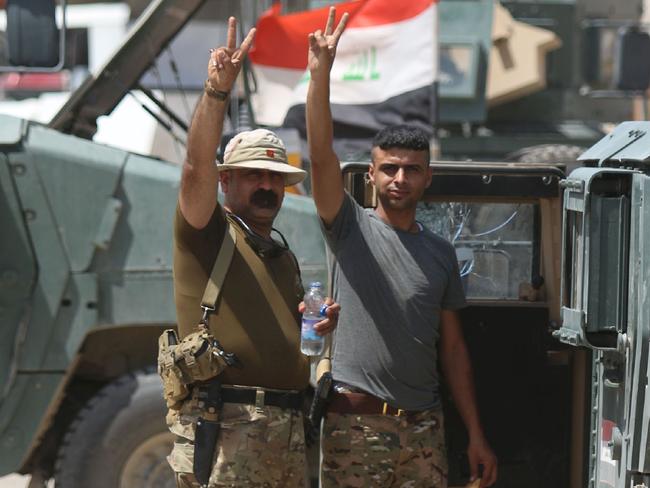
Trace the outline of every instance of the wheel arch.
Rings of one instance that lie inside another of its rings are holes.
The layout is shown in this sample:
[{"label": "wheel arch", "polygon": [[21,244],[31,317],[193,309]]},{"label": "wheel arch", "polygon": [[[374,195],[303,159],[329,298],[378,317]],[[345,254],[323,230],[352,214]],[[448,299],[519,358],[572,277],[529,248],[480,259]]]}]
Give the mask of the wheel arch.
[{"label": "wheel arch", "polygon": [[175,324],[124,324],[117,326],[100,327],[90,330],[84,339],[63,380],[44,417],[34,441],[19,471],[24,474],[31,473],[41,473],[46,479],[53,474],[57,453],[65,435],[77,415],[103,387],[126,374],[144,370],[154,370],[157,359],[158,338],[164,329],[175,327]]}]

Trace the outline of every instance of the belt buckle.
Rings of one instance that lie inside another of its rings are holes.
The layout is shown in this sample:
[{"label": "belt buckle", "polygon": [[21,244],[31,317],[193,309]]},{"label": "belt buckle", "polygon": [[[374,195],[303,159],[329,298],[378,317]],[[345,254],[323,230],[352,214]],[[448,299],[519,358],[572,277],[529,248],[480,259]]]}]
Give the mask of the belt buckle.
[{"label": "belt buckle", "polygon": [[406,414],[405,410],[398,408],[396,413],[394,414],[389,412],[389,409],[392,408],[387,402],[383,402],[382,413],[384,415],[388,415],[400,417]]},{"label": "belt buckle", "polygon": [[256,389],[255,392],[255,407],[257,412],[259,413],[263,412],[263,408],[265,405],[265,391],[262,389]]}]

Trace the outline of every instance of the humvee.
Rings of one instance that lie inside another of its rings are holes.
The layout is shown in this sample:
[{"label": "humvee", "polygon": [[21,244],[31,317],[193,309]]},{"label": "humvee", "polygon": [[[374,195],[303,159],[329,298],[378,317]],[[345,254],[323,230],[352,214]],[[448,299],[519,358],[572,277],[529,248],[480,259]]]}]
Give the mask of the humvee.
[{"label": "humvee", "polygon": [[586,351],[587,358],[586,399],[583,419],[589,422],[586,428],[585,465],[589,487],[650,487],[650,470],[648,454],[649,410],[648,401],[648,336],[650,305],[648,293],[650,278],[648,233],[650,218],[648,192],[650,188],[650,122],[624,122],[579,158],[590,166],[574,170],[564,181],[561,307],[562,327],[553,334],[562,342]]}]

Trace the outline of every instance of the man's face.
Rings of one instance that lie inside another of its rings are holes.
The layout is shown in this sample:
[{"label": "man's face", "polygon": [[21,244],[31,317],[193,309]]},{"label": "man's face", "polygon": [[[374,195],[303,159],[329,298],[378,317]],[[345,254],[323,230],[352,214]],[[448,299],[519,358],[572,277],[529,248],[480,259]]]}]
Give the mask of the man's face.
[{"label": "man's face", "polygon": [[281,207],[284,195],[284,177],[281,173],[258,169],[238,169],[221,172],[221,179],[222,189],[225,196],[224,203],[229,210],[250,224],[258,224],[264,226],[270,226]]},{"label": "man's face", "polygon": [[375,146],[372,150],[372,163],[369,169],[369,177],[375,186],[380,203],[384,209],[401,210],[415,208],[422,195],[431,182],[432,174],[426,152],[407,149],[393,148],[384,150]]}]

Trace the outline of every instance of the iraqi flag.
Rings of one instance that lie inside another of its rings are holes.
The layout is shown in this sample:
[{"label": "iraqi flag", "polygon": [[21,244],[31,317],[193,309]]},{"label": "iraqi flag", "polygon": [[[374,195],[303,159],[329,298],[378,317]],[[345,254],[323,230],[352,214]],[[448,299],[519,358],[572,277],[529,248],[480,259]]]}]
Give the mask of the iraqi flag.
[{"label": "iraqi flag", "polygon": [[[330,98],[335,128],[335,138],[368,138],[387,125],[406,123],[418,125],[431,131],[431,93],[437,70],[437,29],[436,0],[410,0],[406,2],[391,0],[361,0],[337,4],[337,24],[344,12],[351,14],[346,29],[339,42],[336,59],[332,69]],[[259,19],[255,43],[250,53],[256,89],[252,99],[256,122],[263,125],[293,127],[305,135],[304,108],[309,78],[307,69],[308,33],[325,28],[329,7],[281,16],[279,2]]]}]

